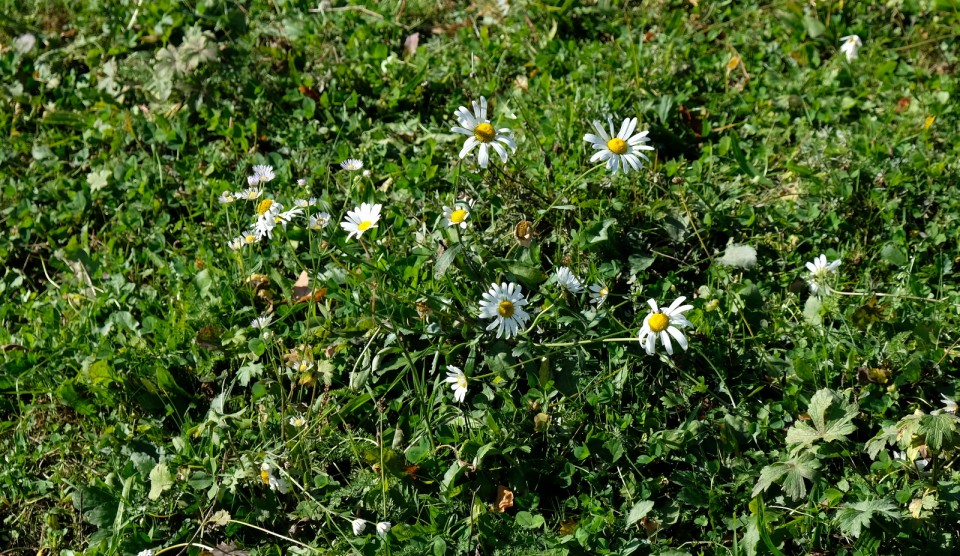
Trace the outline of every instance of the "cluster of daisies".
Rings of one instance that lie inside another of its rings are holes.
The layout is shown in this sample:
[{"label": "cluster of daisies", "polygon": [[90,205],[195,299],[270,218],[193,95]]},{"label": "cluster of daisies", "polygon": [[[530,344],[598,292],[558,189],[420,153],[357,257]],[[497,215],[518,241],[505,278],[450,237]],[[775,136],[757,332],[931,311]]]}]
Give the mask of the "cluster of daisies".
[{"label": "cluster of daisies", "polygon": [[[608,117],[608,129],[605,129],[599,120],[592,123],[598,134],[586,133],[583,138],[595,151],[589,162],[603,162],[608,170],[615,174],[621,171],[626,174],[632,169],[638,172],[642,165],[641,160],[650,160],[643,152],[654,148],[643,143],[649,142],[648,131],[637,132],[638,118],[625,118],[615,134],[613,119]],[[497,154],[503,163],[507,162],[508,152],[516,151],[516,143],[509,128],[495,128],[488,117],[488,105],[485,97],[481,97],[479,102],[472,102],[473,112],[461,105],[454,113],[459,125],[451,128],[452,132],[468,136],[459,154],[460,159],[465,158],[472,150],[477,149],[477,162],[481,168],[488,168],[491,149]]]},{"label": "cluster of daisies", "polygon": [[[294,199],[292,208],[287,208],[277,200],[266,195],[261,185],[269,182],[276,177],[272,166],[260,165],[253,167],[253,173],[247,178],[248,188],[238,192],[224,191],[217,200],[222,204],[230,204],[238,200],[257,201],[253,223],[245,232],[229,241],[228,246],[234,250],[257,243],[264,239],[272,239],[275,229],[279,226],[284,229],[297,217],[306,216],[306,225],[310,230],[317,231],[324,229],[329,223],[331,216],[329,212],[323,211],[310,214],[306,212],[320,203],[315,197]],[[376,228],[382,205],[364,203],[347,213],[345,220],[339,225],[348,232],[347,239],[360,236],[369,229]],[[356,171],[363,167],[362,161],[355,159],[348,159],[341,163],[343,170]],[[307,185],[303,178],[296,182],[301,186]]]},{"label": "cluster of daisies", "polygon": [[[650,161],[643,151],[650,151],[648,131],[638,131],[638,118],[625,118],[617,129],[609,117],[605,128],[600,121],[592,122],[595,133],[586,133],[583,138],[595,151],[589,161],[602,163],[612,174],[640,171],[643,161]],[[511,128],[495,128],[489,117],[489,108],[485,96],[472,103],[472,111],[461,105],[454,113],[458,123],[451,131],[467,136],[459,155],[462,160],[476,148],[478,165],[482,168],[488,167],[492,151],[504,164],[517,147]],[[690,345],[683,331],[693,325],[683,314],[694,307],[682,296],[663,307],[654,299],[646,300],[652,312],[645,316],[638,334],[639,341],[649,355],[655,355],[658,342],[668,355],[674,355],[675,345],[686,351]],[[496,331],[496,338],[509,339],[518,336],[526,327],[531,315],[524,309],[528,302],[519,283],[492,283],[479,302],[479,318],[491,320],[485,330]],[[235,249],[271,236],[277,226],[283,227],[318,203],[315,198],[294,200],[293,208],[287,209],[274,199],[264,198],[257,203],[255,222],[247,232],[231,241],[230,246]],[[347,234],[347,239],[360,238],[366,231],[376,228],[381,216],[382,205],[363,203],[348,212],[340,225]],[[829,294],[831,278],[839,268],[840,260],[829,262],[824,254],[806,265],[810,273],[807,282],[812,293],[818,296]],[[263,191],[260,186],[275,178],[273,170],[270,166],[255,166],[248,180],[248,189],[236,193],[224,192],[219,201],[226,203],[239,199],[254,201],[261,198]],[[467,229],[473,203],[458,202],[450,206],[443,206],[443,226]],[[582,281],[567,266],[556,268],[553,281],[571,295],[579,295],[587,291]],[[468,378],[460,368],[449,365],[445,381],[451,386],[456,402],[464,402],[468,387]],[[609,289],[604,284],[589,285],[589,302],[599,310],[609,295]],[[309,216],[308,227],[315,230],[323,229],[330,220],[330,213],[320,212]],[[858,36],[846,37],[842,51],[849,57],[855,57],[860,43]],[[359,159],[348,159],[340,164],[345,171],[357,171],[364,167]],[[253,327],[265,329],[265,324],[255,320]]]}]

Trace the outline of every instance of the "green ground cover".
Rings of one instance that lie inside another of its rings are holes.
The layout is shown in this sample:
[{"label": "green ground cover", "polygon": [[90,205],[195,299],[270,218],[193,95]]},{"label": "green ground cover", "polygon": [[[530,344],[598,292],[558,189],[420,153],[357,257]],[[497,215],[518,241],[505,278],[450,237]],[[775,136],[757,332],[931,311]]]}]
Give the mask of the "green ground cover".
[{"label": "green ground cover", "polygon": [[[946,554],[960,550],[959,432],[955,401],[960,395],[960,174],[957,100],[960,8],[951,1],[827,2],[409,1],[357,2],[2,1],[0,28],[0,260],[0,554],[397,554]],[[616,174],[594,152],[625,165]]]}]

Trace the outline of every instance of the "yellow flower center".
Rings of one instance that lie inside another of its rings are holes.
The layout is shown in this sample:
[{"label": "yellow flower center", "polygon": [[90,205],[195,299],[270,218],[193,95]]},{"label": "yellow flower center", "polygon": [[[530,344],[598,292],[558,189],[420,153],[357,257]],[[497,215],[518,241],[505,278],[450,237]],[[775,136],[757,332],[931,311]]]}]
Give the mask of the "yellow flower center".
[{"label": "yellow flower center", "polygon": [[467,379],[465,375],[460,375],[457,379],[457,384],[459,388],[466,389],[467,387]]},{"label": "yellow flower center", "polygon": [[261,470],[260,476],[263,483],[265,484],[269,484],[269,480],[271,475],[269,470]]},{"label": "yellow flower center", "polygon": [[455,224],[459,224],[463,223],[466,218],[468,214],[468,211],[464,209],[457,209],[451,213],[450,217],[450,221]]},{"label": "yellow flower center", "polygon": [[514,314],[515,308],[514,304],[508,300],[504,300],[499,303],[498,308],[498,313],[501,317],[505,318],[509,318]]},{"label": "yellow flower center", "polygon": [[628,150],[628,146],[626,142],[619,138],[615,137],[607,142],[607,148],[613,153],[619,155],[625,154]]},{"label": "yellow flower center", "polygon": [[373,222],[366,220],[359,223],[357,227],[358,231],[365,231],[371,227]]},{"label": "yellow flower center", "polygon": [[273,201],[269,199],[263,199],[257,206],[257,211],[258,215],[262,215],[269,211],[270,207],[273,205]]},{"label": "yellow flower center", "polygon": [[606,297],[608,294],[608,288],[605,287],[600,289],[599,294],[600,297]]},{"label": "yellow flower center", "polygon": [[255,235],[251,234],[247,234],[249,235],[244,236],[244,242],[248,244],[252,244],[255,243],[256,239]]},{"label": "yellow flower center", "polygon": [[663,331],[667,329],[670,323],[670,320],[668,316],[662,313],[656,313],[650,316],[648,323],[650,329],[654,332],[658,333]]},{"label": "yellow flower center", "polygon": [[493,141],[496,135],[494,127],[489,123],[484,122],[477,125],[474,130],[474,134],[477,140],[481,142],[486,143]]}]

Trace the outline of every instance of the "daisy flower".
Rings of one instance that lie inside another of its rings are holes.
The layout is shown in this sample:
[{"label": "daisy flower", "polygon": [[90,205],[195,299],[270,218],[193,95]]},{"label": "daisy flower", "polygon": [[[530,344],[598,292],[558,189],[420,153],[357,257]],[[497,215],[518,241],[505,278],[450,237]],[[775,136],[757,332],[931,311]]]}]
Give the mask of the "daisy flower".
[{"label": "daisy flower", "polygon": [[447,227],[459,225],[462,229],[466,229],[467,225],[467,220],[470,214],[469,209],[466,205],[458,204],[454,207],[443,206],[443,211],[444,225]]},{"label": "daisy flower", "polygon": [[479,145],[478,162],[481,168],[487,168],[489,160],[489,149],[493,148],[505,164],[507,160],[507,146],[512,151],[516,151],[516,143],[509,135],[513,132],[507,128],[495,129],[487,118],[487,100],[481,96],[479,105],[475,100],[472,104],[474,113],[462,106],[454,113],[460,125],[453,127],[451,131],[468,136],[459,155],[462,160],[475,147]]},{"label": "daisy flower", "polygon": [[826,255],[821,254],[812,261],[804,264],[811,274],[806,280],[812,294],[817,295],[826,294],[830,294],[830,289],[827,283],[833,274],[834,275],[841,262],[839,259],[828,263]]},{"label": "daisy flower", "polygon": [[306,419],[301,415],[297,415],[295,416],[291,416],[288,422],[292,426],[299,428],[304,426],[306,423]]},{"label": "daisy flower", "polygon": [[268,485],[271,490],[278,491],[282,494],[285,494],[289,489],[289,483],[284,479],[275,477],[272,473],[272,469],[270,463],[264,462],[261,466],[261,471],[260,476],[263,483]]},{"label": "daisy flower", "polygon": [[598,308],[604,303],[607,298],[609,291],[607,287],[599,284],[590,286],[590,302],[596,304],[597,308]]},{"label": "daisy flower", "polygon": [[378,522],[376,528],[377,534],[381,537],[385,537],[392,527],[392,524],[389,522]]},{"label": "daisy flower", "polygon": [[257,178],[257,183],[267,183],[275,178],[273,167],[268,165],[257,165],[253,167],[253,176]]},{"label": "daisy flower", "polygon": [[245,243],[244,236],[239,236],[232,239],[228,242],[228,247],[232,250],[238,250],[242,248]]},{"label": "daisy flower", "polygon": [[584,140],[592,144],[593,149],[598,151],[591,157],[590,162],[605,161],[608,170],[615,174],[621,169],[625,174],[629,173],[631,167],[638,172],[642,164],[640,159],[649,160],[641,151],[654,149],[644,143],[649,141],[647,130],[634,134],[638,122],[637,118],[629,118],[624,120],[618,133],[614,135],[613,119],[608,118],[609,136],[599,121],[594,121],[593,125],[599,135],[588,133],[584,135]]},{"label": "daisy flower", "polygon": [[299,186],[305,186],[307,182],[306,179],[302,178],[296,180],[296,184]]},{"label": "daisy flower", "polygon": [[263,330],[269,327],[273,318],[269,315],[263,315],[253,320],[250,325],[253,328]]},{"label": "daisy flower", "polygon": [[958,406],[957,402],[943,394],[941,400],[944,405],[943,410],[936,410],[930,413],[935,414],[942,412],[951,414],[956,415],[958,410]]},{"label": "daisy flower", "polygon": [[454,366],[448,365],[447,377],[444,382],[450,383],[454,394],[454,399],[458,402],[462,403],[464,401],[467,391],[468,379],[460,368]]},{"label": "daisy flower", "polygon": [[313,364],[305,359],[300,359],[289,364],[288,368],[292,371],[300,373],[305,373],[313,368]]},{"label": "daisy flower", "polygon": [[257,242],[258,240],[255,229],[252,229],[245,232],[241,237],[243,245],[251,245]]},{"label": "daisy flower", "polygon": [[340,163],[341,169],[349,171],[355,171],[359,170],[363,168],[363,162],[358,159],[354,159],[350,158],[345,160]]},{"label": "daisy flower", "polygon": [[262,189],[254,187],[250,187],[245,190],[235,193],[235,197],[247,200],[255,200],[259,198],[263,193]]},{"label": "daisy flower", "polygon": [[522,294],[522,287],[515,283],[502,283],[498,286],[495,282],[488,291],[484,293],[479,304],[481,318],[491,318],[496,319],[485,330],[491,330],[497,327],[497,338],[503,336],[507,339],[517,335],[520,328],[524,327],[530,316],[521,308],[528,303]]},{"label": "daisy flower", "polygon": [[572,273],[568,267],[561,267],[556,270],[555,274],[557,283],[570,293],[573,294],[578,294],[583,292],[583,286],[579,279]]},{"label": "daisy flower", "polygon": [[303,210],[300,208],[294,208],[283,212],[279,212],[274,215],[274,223],[282,225],[283,228],[286,229],[287,224],[292,221],[295,216],[302,214]]},{"label": "daisy flower", "polygon": [[309,228],[312,230],[317,231],[322,229],[326,227],[329,222],[330,218],[330,213],[322,212],[317,214],[310,216],[309,221]]},{"label": "daisy flower", "polygon": [[848,62],[858,58],[858,49],[862,46],[862,42],[858,35],[849,35],[841,38],[842,44],[839,51],[844,54]]},{"label": "daisy flower", "polygon": [[294,200],[294,206],[303,209],[305,209],[311,206],[315,206],[319,200],[316,198],[311,198],[309,199],[298,199]]},{"label": "daisy flower", "polygon": [[237,199],[233,192],[227,191],[223,191],[218,198],[218,202],[222,204],[228,204],[232,203]]},{"label": "daisy flower", "polygon": [[351,522],[352,529],[354,534],[358,536],[362,534],[366,527],[367,521],[358,517]]},{"label": "daisy flower", "polygon": [[354,235],[358,238],[366,231],[371,228],[377,228],[376,224],[380,218],[381,204],[374,204],[362,203],[360,207],[348,212],[344,221],[340,223],[341,227],[348,232],[347,241]]},{"label": "daisy flower", "polygon": [[650,356],[655,354],[656,340],[658,336],[669,356],[674,354],[671,336],[685,351],[688,347],[688,342],[680,329],[693,325],[681,314],[694,306],[690,305],[680,305],[687,299],[682,295],[674,301],[668,308],[661,309],[653,299],[648,299],[647,303],[653,311],[644,318],[639,334],[639,342],[645,346],[646,351]]},{"label": "daisy flower", "polygon": [[247,178],[248,185],[252,187],[253,186],[257,185],[260,181],[258,176],[256,175],[249,175]]}]

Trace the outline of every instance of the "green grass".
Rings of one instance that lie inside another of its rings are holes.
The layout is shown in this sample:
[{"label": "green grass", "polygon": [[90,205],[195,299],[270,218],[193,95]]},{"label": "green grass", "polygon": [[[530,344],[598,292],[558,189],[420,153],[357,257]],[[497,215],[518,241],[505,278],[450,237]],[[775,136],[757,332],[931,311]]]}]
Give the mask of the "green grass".
[{"label": "green grass", "polygon": [[[14,554],[138,554],[141,550],[268,554],[947,554],[960,549],[959,423],[940,398],[960,397],[960,239],[958,73],[960,10],[955,2],[566,2],[514,1],[504,16],[493,2],[401,1],[319,5],[307,2],[4,2],[0,30],[0,216],[7,232],[0,236],[0,552]],[[607,118],[638,118],[654,149],[641,171],[615,175],[592,163],[583,135]],[[519,146],[506,162],[478,168],[475,150],[462,161],[454,111],[484,96],[496,127],[510,127]],[[254,220],[258,201],[311,199],[332,217],[323,230],[311,230],[302,215],[254,246],[228,247]],[[666,305],[686,296],[689,349],[649,356],[637,338],[652,299]],[[501,281],[521,284],[530,317],[515,338],[498,338],[478,309],[482,294]],[[361,202],[383,205],[378,227],[350,240],[338,223]],[[254,164],[275,169],[261,200],[220,204],[220,193],[245,189]],[[611,292],[600,308],[555,283],[560,266]],[[821,254],[840,263],[824,295],[811,294],[805,264]],[[467,228],[443,226],[443,207],[471,201]],[[467,397],[459,404],[446,380],[450,365],[469,376]],[[858,58],[848,62],[838,48],[849,33],[864,39]],[[346,158],[361,158],[368,173],[340,170]],[[515,238],[521,220],[534,229],[527,246]],[[265,333],[249,325],[262,314],[272,317]],[[357,518],[370,522],[359,536],[351,528]],[[403,47],[418,32],[416,50]]]}]

